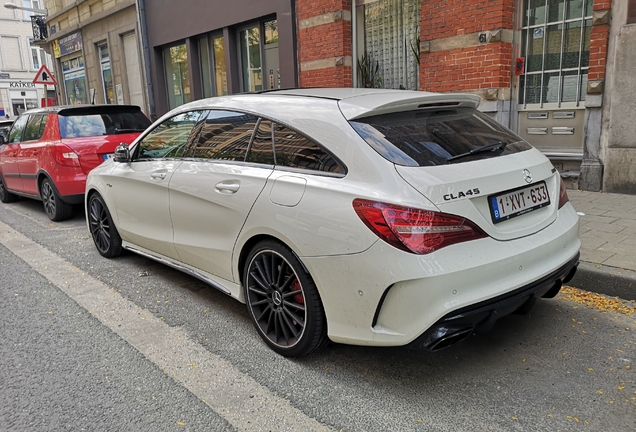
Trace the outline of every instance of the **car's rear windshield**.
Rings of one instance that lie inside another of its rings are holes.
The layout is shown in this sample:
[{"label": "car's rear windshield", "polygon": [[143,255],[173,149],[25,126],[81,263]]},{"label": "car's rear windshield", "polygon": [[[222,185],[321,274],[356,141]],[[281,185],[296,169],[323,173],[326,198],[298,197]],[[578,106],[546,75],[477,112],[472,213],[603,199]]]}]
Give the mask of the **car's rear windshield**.
[{"label": "car's rear windshield", "polygon": [[149,119],[140,111],[134,111],[132,110],[119,112],[111,110],[107,112],[101,112],[89,111],[85,112],[68,110],[59,114],[59,120],[60,134],[62,138],[75,138],[130,133],[139,133],[145,130],[151,123]]},{"label": "car's rear windshield", "polygon": [[487,116],[471,108],[447,108],[436,110],[423,110],[384,114],[350,121],[351,125],[364,140],[381,155],[388,160],[399,165],[410,166],[430,166],[450,164],[500,156],[527,150],[533,147],[520,137]]}]

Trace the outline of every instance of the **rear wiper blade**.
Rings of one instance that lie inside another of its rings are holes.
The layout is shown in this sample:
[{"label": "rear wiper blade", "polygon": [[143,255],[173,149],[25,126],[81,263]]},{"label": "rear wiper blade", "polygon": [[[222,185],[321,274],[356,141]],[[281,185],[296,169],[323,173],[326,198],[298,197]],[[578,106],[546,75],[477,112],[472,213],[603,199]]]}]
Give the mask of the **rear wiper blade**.
[{"label": "rear wiper blade", "polygon": [[129,129],[123,128],[115,128],[115,133],[126,133],[137,132],[141,132],[145,131],[145,129],[133,128],[127,128]]},{"label": "rear wiper blade", "polygon": [[495,141],[497,142],[490,143],[483,146],[479,147],[473,149],[468,152],[457,155],[446,159],[449,162],[458,159],[489,151],[503,150],[508,144],[501,141]]}]

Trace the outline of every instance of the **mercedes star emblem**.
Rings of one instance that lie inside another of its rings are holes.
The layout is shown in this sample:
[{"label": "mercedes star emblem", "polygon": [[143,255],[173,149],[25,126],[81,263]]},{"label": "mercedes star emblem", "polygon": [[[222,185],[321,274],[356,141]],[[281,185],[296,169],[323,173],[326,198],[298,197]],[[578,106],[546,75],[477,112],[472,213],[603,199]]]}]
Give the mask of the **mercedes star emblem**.
[{"label": "mercedes star emblem", "polygon": [[532,175],[528,169],[524,169],[522,175],[523,173],[523,177],[527,184],[532,182]]}]

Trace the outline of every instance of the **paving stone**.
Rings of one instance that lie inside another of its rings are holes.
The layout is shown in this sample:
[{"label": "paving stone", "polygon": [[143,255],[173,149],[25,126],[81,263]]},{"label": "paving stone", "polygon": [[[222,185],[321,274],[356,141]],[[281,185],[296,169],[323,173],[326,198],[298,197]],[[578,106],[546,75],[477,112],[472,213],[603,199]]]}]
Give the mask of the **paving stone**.
[{"label": "paving stone", "polygon": [[599,231],[605,233],[612,233],[616,234],[626,230],[631,229],[622,225],[602,223],[600,222],[591,222],[585,226],[586,229]]},{"label": "paving stone", "polygon": [[626,244],[634,246],[636,246],[636,237],[629,237],[619,242],[622,244]]},{"label": "paving stone", "polygon": [[596,249],[601,250],[610,251],[615,254],[622,255],[631,256],[636,263],[636,246],[632,245],[622,242],[616,243],[612,242],[608,242]]},{"label": "paving stone", "polygon": [[636,227],[627,227],[623,231],[619,232],[623,235],[630,237],[632,237],[636,236]]},{"label": "paving stone", "polygon": [[619,219],[615,217],[601,216],[600,216],[589,214],[586,213],[586,215],[581,217],[581,220],[584,220],[588,222],[593,222],[605,224],[610,224],[617,221]]},{"label": "paving stone", "polygon": [[581,255],[580,260],[592,263],[602,263],[610,258],[614,255],[612,252],[602,250],[582,248],[581,251]]},{"label": "paving stone", "polygon": [[624,211],[611,211],[605,214],[604,216],[610,216],[619,219],[625,219],[631,221],[636,221],[636,209],[632,210]]},{"label": "paving stone", "polygon": [[616,254],[604,261],[602,264],[632,270],[636,270],[636,259],[632,256],[620,255]]},{"label": "paving stone", "polygon": [[576,204],[573,204],[573,206],[577,212],[581,212],[585,214],[586,215],[605,215],[609,213],[610,212],[606,209],[602,209],[594,208],[590,206],[585,206],[581,204],[580,205]]},{"label": "paving stone", "polygon": [[603,245],[608,242],[612,242],[619,243],[630,237],[628,235],[607,233],[589,229],[588,231],[587,225],[579,230],[579,236],[582,242],[584,248],[595,249]]},{"label": "paving stone", "polygon": [[636,219],[630,219],[620,218],[613,222],[614,224],[621,225],[627,227],[636,227]]}]

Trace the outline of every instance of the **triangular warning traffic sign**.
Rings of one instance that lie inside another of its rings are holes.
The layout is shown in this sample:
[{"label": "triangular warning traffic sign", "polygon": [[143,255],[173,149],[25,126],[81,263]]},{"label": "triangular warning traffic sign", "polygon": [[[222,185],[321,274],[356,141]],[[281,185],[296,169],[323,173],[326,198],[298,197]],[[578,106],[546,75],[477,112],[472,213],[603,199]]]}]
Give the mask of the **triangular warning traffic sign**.
[{"label": "triangular warning traffic sign", "polygon": [[53,76],[46,66],[47,65],[42,65],[32,82],[33,84],[56,85],[57,83]]}]

